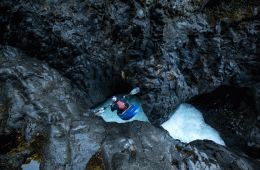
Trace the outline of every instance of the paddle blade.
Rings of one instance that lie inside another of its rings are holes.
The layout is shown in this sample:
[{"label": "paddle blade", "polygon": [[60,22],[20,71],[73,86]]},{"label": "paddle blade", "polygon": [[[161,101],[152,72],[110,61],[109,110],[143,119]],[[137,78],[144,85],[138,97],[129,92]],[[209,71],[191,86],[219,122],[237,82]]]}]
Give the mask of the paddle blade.
[{"label": "paddle blade", "polygon": [[132,95],[136,94],[140,92],[140,88],[138,87],[137,87],[131,91],[130,94]]},{"label": "paddle blade", "polygon": [[98,115],[104,112],[106,110],[103,108],[98,109],[95,113],[95,115]]}]

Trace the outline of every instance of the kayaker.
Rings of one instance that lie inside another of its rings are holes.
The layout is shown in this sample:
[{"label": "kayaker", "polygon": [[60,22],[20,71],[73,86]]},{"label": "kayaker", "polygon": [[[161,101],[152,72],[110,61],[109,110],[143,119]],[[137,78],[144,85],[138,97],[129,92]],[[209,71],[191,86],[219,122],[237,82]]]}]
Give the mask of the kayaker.
[{"label": "kayaker", "polygon": [[116,110],[118,111],[118,114],[122,114],[129,106],[128,102],[127,104],[126,101],[126,96],[123,96],[122,102],[121,100],[120,100],[115,96],[114,96],[110,99],[114,102],[110,104],[112,113],[115,109]]}]

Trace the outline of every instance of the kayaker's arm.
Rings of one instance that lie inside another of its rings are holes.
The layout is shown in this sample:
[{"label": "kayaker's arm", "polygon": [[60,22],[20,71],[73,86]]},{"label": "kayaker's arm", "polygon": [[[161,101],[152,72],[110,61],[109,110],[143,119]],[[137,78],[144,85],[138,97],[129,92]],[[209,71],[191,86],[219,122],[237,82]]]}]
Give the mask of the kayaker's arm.
[{"label": "kayaker's arm", "polygon": [[110,104],[111,108],[112,113],[114,110],[118,110],[118,104],[114,104],[112,103]]},{"label": "kayaker's arm", "polygon": [[126,103],[126,99],[127,101],[129,96],[128,95],[124,95],[122,99],[122,102]]}]

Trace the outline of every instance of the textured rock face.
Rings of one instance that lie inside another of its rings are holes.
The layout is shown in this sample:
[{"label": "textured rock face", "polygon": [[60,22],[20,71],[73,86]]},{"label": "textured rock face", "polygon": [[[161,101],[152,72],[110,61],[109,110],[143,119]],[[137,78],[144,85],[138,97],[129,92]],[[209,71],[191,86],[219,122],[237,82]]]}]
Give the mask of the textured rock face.
[{"label": "textured rock face", "polygon": [[[259,4],[255,1],[217,1],[211,0],[193,1],[141,0],[131,1],[118,0],[112,1],[99,0],[51,1],[34,1],[30,0],[22,1],[15,0],[11,1],[3,0],[0,4],[0,43],[17,47],[32,58],[29,59],[16,49],[1,47],[1,63],[0,102],[1,133],[12,139],[17,139],[9,135],[15,130],[24,135],[23,141],[28,144],[39,134],[47,138],[41,168],[71,169],[76,168],[81,169],[98,149],[100,144],[104,137],[104,130],[108,125],[101,120],[92,116],[92,112],[88,108],[94,107],[108,97],[116,93],[129,92],[132,88],[137,86],[141,88],[139,96],[143,102],[143,108],[151,123],[157,126],[168,119],[173,111],[180,103],[185,102],[195,96],[211,92],[220,86],[226,85],[251,88],[253,92],[254,107],[258,112],[244,112],[252,114],[252,118],[258,118],[259,114],[259,32]],[[243,139],[240,143],[255,149],[259,144],[259,121],[254,121],[254,126],[245,131],[237,126],[230,126],[243,135],[237,134],[233,137],[230,132],[226,133],[222,132],[227,140],[234,139]],[[8,162],[5,167],[19,167],[26,156],[31,154],[31,150],[19,145],[17,150],[21,151],[13,156],[1,157],[2,162]],[[218,114],[214,115],[213,119],[220,117],[228,117],[230,121],[232,117],[220,105]],[[125,168],[127,161],[122,164],[116,164],[114,160],[121,159],[116,157],[111,160],[105,159],[107,167],[119,166]],[[178,163],[178,168],[193,167],[192,163],[183,165]],[[106,149],[105,144],[103,148],[107,155],[118,152]],[[130,156],[120,156],[132,161],[131,152],[126,151]],[[208,121],[217,129],[221,126],[212,121]],[[161,165],[160,161],[156,164],[149,164],[154,167]],[[166,167],[170,168],[170,164],[163,161]],[[43,64],[34,58],[41,60],[49,64]],[[221,165],[213,164],[213,169]],[[242,147],[235,144],[233,148]],[[113,140],[107,137],[108,143]],[[162,151],[162,147],[155,151]],[[250,170],[251,164],[247,165]],[[245,123],[245,127],[250,127]]]},{"label": "textured rock face", "polygon": [[[94,116],[94,113],[86,107],[85,102],[79,94],[81,93],[80,89],[76,88],[71,81],[61,75],[55,70],[39,60],[28,57],[18,50],[11,47],[7,47],[0,45],[0,56],[1,104],[6,108],[1,110],[2,117],[1,122],[1,138],[5,137],[6,146],[10,146],[10,150],[1,149],[0,162],[1,169],[19,169],[22,164],[27,162],[28,158],[36,159],[40,161],[40,169],[44,170],[55,169],[63,170],[84,169],[91,158],[95,153],[101,151],[104,164],[106,169],[171,169],[175,170],[180,169],[208,169],[212,170],[219,169],[232,169],[236,170],[253,169],[257,170],[260,165],[259,161],[232,151],[227,148],[208,141],[198,141],[188,144],[172,139],[164,129],[155,127],[148,123],[135,121],[127,124],[107,123],[99,117]],[[12,140],[18,140],[18,143],[13,142]],[[16,135],[11,132],[16,132]]]},{"label": "textured rock face", "polygon": [[[20,47],[32,57],[35,57],[46,61],[59,71],[74,81],[79,88],[88,92],[81,95],[88,100],[87,104],[91,107],[103,101],[108,96],[121,91],[115,86],[121,83],[120,74],[116,73],[106,55],[110,43],[105,44],[104,40],[107,39],[108,33],[102,34],[98,21],[97,17],[103,13],[91,8],[90,12],[85,12],[89,9],[87,7],[90,2],[86,1],[85,2],[77,1],[70,3],[69,2],[51,1],[38,2],[32,1],[25,1],[18,5],[16,1],[10,2],[4,1],[5,5],[5,12],[3,17],[8,17],[4,21],[2,26],[7,32],[2,34],[3,42]],[[98,1],[93,1],[92,4],[97,6],[97,8],[101,8],[104,2],[100,6]],[[5,25],[13,18],[14,23]],[[129,91],[129,84],[124,90]],[[100,48],[103,48],[102,53],[100,53]],[[110,51],[108,54],[115,53]]]},{"label": "textured rock face", "polygon": [[[227,148],[217,144],[211,141],[205,140],[201,141],[197,140],[190,143],[191,147],[195,150],[194,152],[198,155],[198,159],[207,160],[210,162],[214,162],[214,161],[218,164],[220,169],[259,169],[259,162],[252,159],[244,155],[238,153]],[[195,165],[194,167],[196,167],[196,162]],[[198,151],[198,152],[195,151],[199,150]]]},{"label": "textured rock face", "polygon": [[[230,86],[222,87],[217,89],[212,93],[200,95],[195,97],[191,100],[189,102],[200,110],[201,110],[205,119],[206,123],[210,125],[220,133],[221,137],[225,142],[226,146],[239,150],[245,153],[254,157],[260,158],[259,151],[260,145],[259,140],[260,130],[259,132],[260,126],[259,121],[260,119],[258,110],[257,103],[253,103],[258,100],[256,98],[254,101],[253,94],[257,97],[258,85],[251,89],[247,88],[235,88]],[[219,98],[215,98],[216,95]]]},{"label": "textured rock face", "polygon": [[208,169],[212,170],[223,169],[251,169],[249,170],[259,169],[259,162],[246,156],[233,151],[223,146],[217,144],[211,141],[204,140],[204,141],[199,140],[186,144],[180,142],[180,141],[172,139],[165,130],[152,127],[149,123],[136,122],[135,122],[114,126],[106,130],[106,137],[103,142],[101,148],[105,166],[107,170],[119,169],[123,170],[134,169],[156,169],[175,170],[182,169],[180,170],[189,169],[197,170]]},{"label": "textured rock face", "polygon": [[[256,3],[245,4],[239,1],[241,8],[245,7],[245,10],[231,8],[233,1],[216,3],[212,1],[168,1],[164,0],[156,1],[96,1],[89,0],[85,1],[51,1],[37,2],[28,0],[23,2],[13,1],[2,1],[2,12],[1,16],[3,32],[1,33],[3,42],[22,48],[27,54],[48,62],[55,68],[73,81],[78,87],[87,93],[82,96],[87,98],[89,107],[92,107],[119,90],[116,84],[120,87],[125,86],[125,92],[133,86],[139,86],[142,91],[141,96],[143,103],[143,108],[149,119],[154,125],[158,125],[168,119],[173,109],[179,104],[188,100],[196,95],[212,91],[222,85],[250,86],[259,81],[259,28],[259,9]],[[222,11],[228,11],[231,15],[225,16]],[[214,8],[210,8],[213,3]],[[220,11],[218,16],[216,12]]]},{"label": "textured rock face", "polygon": [[[54,69],[36,59],[26,57],[21,51],[10,47],[6,47],[0,46],[0,56],[1,104],[7,107],[2,114],[1,127],[1,137],[6,138],[8,147],[18,150],[13,152],[8,156],[1,156],[1,161],[3,169],[7,168],[11,169],[20,167],[33,152],[29,146],[33,138],[40,134],[47,137],[46,143],[44,141],[43,156],[41,163],[41,169],[51,169],[59,167],[66,167],[70,169],[84,169],[87,162],[98,149],[102,139],[104,128],[102,125],[104,121],[98,118],[91,118],[92,111],[85,107],[84,99],[80,98],[79,91],[76,87],[72,88],[71,83],[67,78],[63,77]],[[20,138],[24,138],[23,143],[16,145],[8,144],[17,138],[14,136],[11,140],[7,137],[12,134],[12,131],[17,131],[21,133]],[[9,150],[1,154],[11,153]],[[88,117],[87,121],[85,117]]]}]

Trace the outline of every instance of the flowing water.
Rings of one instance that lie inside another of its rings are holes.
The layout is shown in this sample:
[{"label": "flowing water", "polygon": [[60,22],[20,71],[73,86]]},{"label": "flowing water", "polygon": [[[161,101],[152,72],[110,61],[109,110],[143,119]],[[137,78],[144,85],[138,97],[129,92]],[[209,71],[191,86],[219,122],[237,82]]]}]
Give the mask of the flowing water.
[{"label": "flowing water", "polygon": [[[200,112],[195,108],[192,105],[184,103],[179,106],[174,112],[170,119],[162,124],[161,126],[169,132],[174,139],[178,139],[182,141],[187,143],[197,139],[205,139],[212,140],[218,144],[225,145],[224,141],[221,138],[218,132],[214,129],[205,123],[201,112]],[[112,112],[109,106],[103,113],[99,115],[107,122],[114,122],[123,123],[132,121],[137,120],[141,121],[150,122],[142,109],[131,119],[127,121],[121,119],[117,116],[116,111]],[[130,98],[127,102],[141,107],[142,103],[140,99],[134,96],[130,96]],[[112,102],[109,98],[107,101],[93,111],[108,105]],[[120,100],[123,95],[117,95]]]},{"label": "flowing water", "polygon": [[[107,122],[114,122],[123,123],[132,121],[136,120],[149,122],[147,117],[143,111],[141,105],[142,103],[140,99],[134,96],[130,96],[128,101],[126,102],[132,104],[132,105],[136,105],[140,106],[140,110],[134,117],[129,120],[123,120],[118,117],[116,110],[113,113],[110,108],[109,106],[102,114],[99,115]],[[108,105],[113,102],[111,101],[113,100],[109,99],[107,101],[94,110],[95,111],[100,108]],[[122,99],[123,95],[121,94],[116,96],[120,99]]]},{"label": "flowing water", "polygon": [[[225,145],[224,141],[221,138],[218,132],[205,123],[201,112],[200,112],[190,104],[186,104],[184,103],[179,106],[174,112],[170,119],[162,124],[161,126],[168,131],[171,136],[175,139],[179,139],[183,142],[187,143],[197,139],[205,139],[212,140],[218,144]],[[140,106],[140,110],[134,117],[127,121],[120,119],[117,115],[116,111],[112,112],[109,106],[103,113],[99,115],[107,122],[114,122],[123,123],[132,121],[137,120],[141,121],[150,122],[142,109],[142,103],[140,99],[134,96],[130,96],[129,100],[126,102],[136,105]],[[33,161],[28,165],[22,165],[23,170],[35,170],[39,169],[39,163]],[[109,105],[112,102],[109,98],[107,101],[98,107],[93,110],[94,111],[102,107]],[[122,98],[123,94],[116,95],[120,99]]]},{"label": "flowing water", "polygon": [[187,143],[197,139],[206,139],[211,140],[219,144],[224,145],[225,145],[224,141],[221,138],[218,132],[214,129],[205,123],[201,112],[199,112],[196,108],[189,104],[184,103],[179,106],[169,120],[163,123],[161,126],[168,131],[173,138],[178,139],[182,141]]}]

